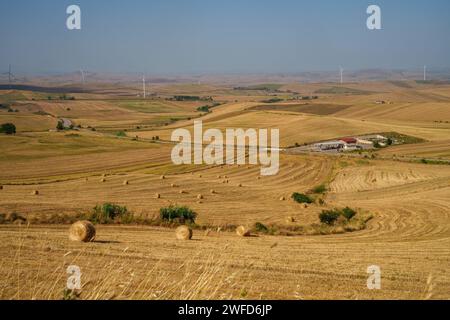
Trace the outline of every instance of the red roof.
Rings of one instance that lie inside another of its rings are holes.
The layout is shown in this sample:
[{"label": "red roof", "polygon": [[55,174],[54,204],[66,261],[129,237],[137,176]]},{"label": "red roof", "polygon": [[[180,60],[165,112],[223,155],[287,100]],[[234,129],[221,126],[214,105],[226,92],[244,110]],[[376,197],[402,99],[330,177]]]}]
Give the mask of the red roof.
[{"label": "red roof", "polygon": [[357,139],[355,138],[349,137],[344,138],[340,139],[340,140],[350,144],[358,142],[357,141]]}]

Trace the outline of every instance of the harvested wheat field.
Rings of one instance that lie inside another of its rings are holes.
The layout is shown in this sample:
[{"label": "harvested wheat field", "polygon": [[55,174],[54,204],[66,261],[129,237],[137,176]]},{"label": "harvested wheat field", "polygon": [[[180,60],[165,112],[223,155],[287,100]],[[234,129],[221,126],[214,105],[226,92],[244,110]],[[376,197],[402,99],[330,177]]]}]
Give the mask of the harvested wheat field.
[{"label": "harvested wheat field", "polygon": [[[0,299],[71,299],[66,290],[68,266],[78,266],[82,274],[80,291],[70,293],[81,299],[450,299],[450,185],[448,109],[450,86],[446,84],[419,84],[409,80],[347,84],[339,88],[328,83],[266,85],[235,90],[231,84],[152,84],[151,89],[160,93],[145,100],[135,96],[138,88],[94,85],[71,101],[50,100],[33,92],[4,91],[0,99],[16,97],[17,114],[0,109],[0,117],[19,126],[16,135],[0,135],[0,187]],[[302,152],[280,152],[278,174],[262,177],[260,165],[238,164],[209,165],[173,164],[171,133],[178,128],[193,129],[193,119],[202,120],[204,129],[251,128],[279,128],[281,148],[356,135],[392,133],[399,141],[379,149],[340,153]],[[382,288],[373,291],[367,288],[368,266],[380,266]],[[53,129],[59,119],[69,119],[76,127],[57,131]],[[295,90],[318,96],[307,103],[296,99]],[[271,103],[275,87],[285,101]]]}]

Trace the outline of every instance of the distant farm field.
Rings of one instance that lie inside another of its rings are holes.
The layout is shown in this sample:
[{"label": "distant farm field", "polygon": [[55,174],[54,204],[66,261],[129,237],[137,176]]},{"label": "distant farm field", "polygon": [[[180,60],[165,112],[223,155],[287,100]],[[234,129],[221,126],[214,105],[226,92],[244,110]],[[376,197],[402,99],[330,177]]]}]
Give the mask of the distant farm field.
[{"label": "distant farm field", "polygon": [[[140,87],[93,84],[67,100],[54,93],[13,90],[0,90],[0,103],[8,106],[0,109],[0,124],[13,123],[17,129],[16,135],[0,134],[0,299],[63,299],[68,265],[78,265],[83,273],[82,299],[450,299],[450,105],[450,85],[443,83],[419,83],[412,81],[394,81],[340,84],[322,83],[261,83],[236,84],[154,83],[148,87],[152,95],[145,99],[138,96]],[[400,142],[361,152],[327,154],[318,152],[280,152],[279,173],[262,177],[260,164],[175,165],[171,160],[173,130],[180,128],[192,132],[194,120],[202,121],[204,129],[279,129],[281,148],[366,134],[394,135]],[[96,225],[97,235],[94,242],[84,244],[68,240],[70,220],[86,217],[104,204],[125,207],[132,220]],[[176,240],[174,228],[185,221],[163,221],[159,209],[185,205],[196,214],[192,241]],[[378,265],[382,273],[382,290],[367,289],[367,267]],[[341,215],[328,225],[322,214],[332,215],[345,209],[356,216]],[[55,129],[59,119],[70,121],[74,128]],[[250,231],[250,237],[240,237],[234,231],[239,225]],[[203,97],[199,100],[179,101],[174,96]],[[300,103],[301,96],[317,95],[317,99]],[[262,102],[277,99],[276,103]]]}]

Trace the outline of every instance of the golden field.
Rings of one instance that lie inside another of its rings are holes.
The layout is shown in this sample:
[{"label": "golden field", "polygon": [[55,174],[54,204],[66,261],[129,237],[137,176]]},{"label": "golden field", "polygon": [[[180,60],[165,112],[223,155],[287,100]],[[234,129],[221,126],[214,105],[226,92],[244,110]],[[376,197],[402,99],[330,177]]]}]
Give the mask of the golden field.
[{"label": "golden field", "polygon": [[[274,94],[259,90],[235,90],[224,85],[163,85],[151,87],[158,95],[147,99],[110,95],[101,91],[76,95],[73,101],[49,100],[29,92],[0,92],[0,102],[11,103],[17,114],[0,109],[0,123],[14,122],[18,130],[15,136],[0,135],[0,186],[0,214],[18,213],[29,222],[0,225],[0,299],[62,299],[69,265],[78,265],[82,271],[81,299],[450,299],[450,166],[444,163],[450,159],[450,85],[388,82],[348,83],[338,90],[334,84],[286,84],[279,87],[279,96],[290,97],[292,91],[319,95],[317,100],[290,100],[274,103],[264,102]],[[260,167],[254,165],[176,166],[171,163],[171,132],[176,128],[192,128],[194,118],[202,119],[204,128],[280,128],[280,143],[283,147],[358,134],[394,132],[417,138],[422,142],[388,147],[367,155],[351,154],[330,155],[305,153],[280,155],[280,172],[274,176],[260,177]],[[54,215],[75,215],[90,211],[94,206],[108,202],[125,206],[137,216],[149,218],[158,216],[160,208],[173,204],[186,205],[198,213],[197,223],[205,228],[195,229],[192,241],[177,241],[174,228],[136,225],[97,226],[96,242],[75,243],[68,240],[68,224],[47,224]],[[350,232],[336,229],[326,234],[309,233],[307,226],[320,224],[318,214],[323,210],[348,206],[372,217],[363,229]],[[257,222],[283,230],[306,229],[304,233],[288,236],[282,232],[270,234],[255,233],[250,237],[238,237],[230,227],[242,225],[252,228]],[[306,192],[323,183],[328,189],[321,202],[306,207],[289,199],[293,192]],[[203,114],[196,109],[212,102],[168,100],[173,95],[209,96],[222,104]],[[367,290],[367,268],[370,264],[381,266],[382,290]],[[81,126],[79,130],[54,131],[58,118],[66,118]],[[123,130],[126,137],[115,135]]]}]

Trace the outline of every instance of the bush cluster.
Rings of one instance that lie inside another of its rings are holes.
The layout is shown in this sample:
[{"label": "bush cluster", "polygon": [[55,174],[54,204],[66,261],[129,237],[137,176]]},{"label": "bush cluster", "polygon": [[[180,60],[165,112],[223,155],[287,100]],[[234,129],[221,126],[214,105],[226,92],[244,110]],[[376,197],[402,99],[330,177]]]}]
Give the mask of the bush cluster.
[{"label": "bush cluster", "polygon": [[100,224],[119,223],[130,223],[133,217],[132,213],[129,212],[126,207],[113,204],[109,203],[105,203],[102,205],[98,205],[94,207],[92,212],[88,218],[91,222]]},{"label": "bush cluster", "polygon": [[185,206],[178,206],[170,205],[172,206],[161,208],[160,211],[160,216],[161,220],[171,222],[176,222],[183,223],[187,222],[194,223],[197,216],[197,213]]},{"label": "bush cluster", "polygon": [[313,203],[313,199],[312,199],[307,195],[295,192],[295,193],[292,194],[291,197],[293,200],[299,203],[306,203],[308,204]]},{"label": "bush cluster", "polygon": [[358,212],[348,207],[343,208],[345,209],[340,209],[324,210],[319,214],[319,218],[322,223],[329,225],[333,225],[340,216],[344,217],[347,221],[351,220],[356,214]]}]

